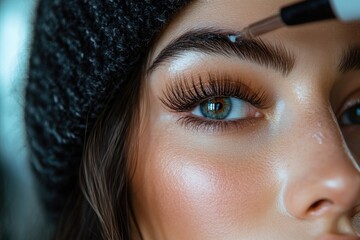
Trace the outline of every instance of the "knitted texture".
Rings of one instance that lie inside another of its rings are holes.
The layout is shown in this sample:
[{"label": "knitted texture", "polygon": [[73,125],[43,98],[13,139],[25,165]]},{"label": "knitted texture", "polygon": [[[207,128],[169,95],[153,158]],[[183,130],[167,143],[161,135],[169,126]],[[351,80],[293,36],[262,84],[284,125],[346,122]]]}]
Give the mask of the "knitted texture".
[{"label": "knitted texture", "polygon": [[53,0],[40,0],[37,10],[37,15],[34,27],[34,37],[31,52],[28,80],[26,90],[25,120],[27,128],[27,135],[32,154],[32,164],[40,183],[41,196],[48,211],[55,214],[59,213],[63,208],[66,200],[74,187],[78,172],[83,149],[85,132],[90,130],[98,114],[103,110],[105,102],[114,96],[135,66],[147,50],[152,39],[178,10],[186,5],[191,0]]}]

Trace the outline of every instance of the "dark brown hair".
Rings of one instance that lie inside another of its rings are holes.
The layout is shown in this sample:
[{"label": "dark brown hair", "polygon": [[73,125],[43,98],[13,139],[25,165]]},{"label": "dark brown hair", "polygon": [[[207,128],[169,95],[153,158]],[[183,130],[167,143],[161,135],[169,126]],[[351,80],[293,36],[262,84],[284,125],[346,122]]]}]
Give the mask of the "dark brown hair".
[{"label": "dark brown hair", "polygon": [[139,105],[142,74],[144,66],[143,62],[134,72],[120,89],[115,97],[108,103],[106,108],[98,118],[95,124],[92,128],[86,139],[82,161],[79,174],[79,181],[77,186],[69,200],[56,232],[56,239],[103,239],[126,240],[131,239],[131,233],[134,229],[138,231],[136,222],[133,216],[129,191],[129,181],[132,174],[131,168],[136,164],[128,159],[133,159],[137,148],[137,142],[134,137],[138,128],[139,120]]}]

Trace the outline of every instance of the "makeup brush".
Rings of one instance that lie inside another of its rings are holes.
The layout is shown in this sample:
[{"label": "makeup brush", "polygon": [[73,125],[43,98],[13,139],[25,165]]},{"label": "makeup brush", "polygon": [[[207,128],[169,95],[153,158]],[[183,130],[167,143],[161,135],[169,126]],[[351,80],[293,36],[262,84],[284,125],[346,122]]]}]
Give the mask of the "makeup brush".
[{"label": "makeup brush", "polygon": [[360,0],[306,0],[308,1],[303,1],[283,7],[280,9],[279,13],[249,25],[239,32],[227,36],[232,43],[245,38],[253,38],[258,36],[285,26],[291,26],[320,21],[323,20],[332,19],[336,18],[341,21],[346,22],[352,21],[360,19]]}]

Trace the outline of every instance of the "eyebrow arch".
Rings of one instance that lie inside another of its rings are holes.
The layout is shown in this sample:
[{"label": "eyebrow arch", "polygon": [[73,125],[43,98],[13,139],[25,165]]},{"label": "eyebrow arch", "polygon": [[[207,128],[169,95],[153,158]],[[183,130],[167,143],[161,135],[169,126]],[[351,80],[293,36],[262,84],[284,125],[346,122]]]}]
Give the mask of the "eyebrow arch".
[{"label": "eyebrow arch", "polygon": [[227,36],[233,32],[220,29],[210,28],[202,28],[188,31],[173,41],[160,52],[150,67],[147,72],[150,73],[162,64],[174,58],[180,57],[183,52],[192,51],[214,55],[221,55],[227,57],[237,57],[241,59],[250,61],[266,67],[270,67],[286,76],[291,72],[295,63],[295,56],[281,45],[273,45],[258,38],[254,39],[243,39],[235,43],[230,41]]},{"label": "eyebrow arch", "polygon": [[360,70],[360,45],[355,45],[357,46],[352,46],[348,48],[348,49],[344,51],[343,55],[339,64],[338,67],[339,72],[344,73],[342,74],[352,71]]}]

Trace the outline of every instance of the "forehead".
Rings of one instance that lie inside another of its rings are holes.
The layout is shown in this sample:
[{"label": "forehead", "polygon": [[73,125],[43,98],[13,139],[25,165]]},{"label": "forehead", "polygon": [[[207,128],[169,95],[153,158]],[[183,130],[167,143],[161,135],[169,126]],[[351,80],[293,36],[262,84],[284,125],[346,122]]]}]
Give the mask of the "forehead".
[{"label": "forehead", "polygon": [[[264,18],[277,13],[281,7],[292,3],[295,1],[281,0],[269,0],[265,1],[261,0],[199,0],[192,3],[178,15],[173,20],[165,30],[160,37],[152,51],[151,60],[167,45],[173,40],[182,34],[192,29],[210,27],[222,28],[228,30],[239,31],[247,25]],[[328,53],[330,51],[339,54],[347,45],[358,45],[360,41],[360,23],[343,24],[333,20],[313,24],[309,24],[298,27],[285,28],[263,35],[262,38],[280,41],[297,48],[304,46],[310,51],[315,53],[321,50]]]}]

